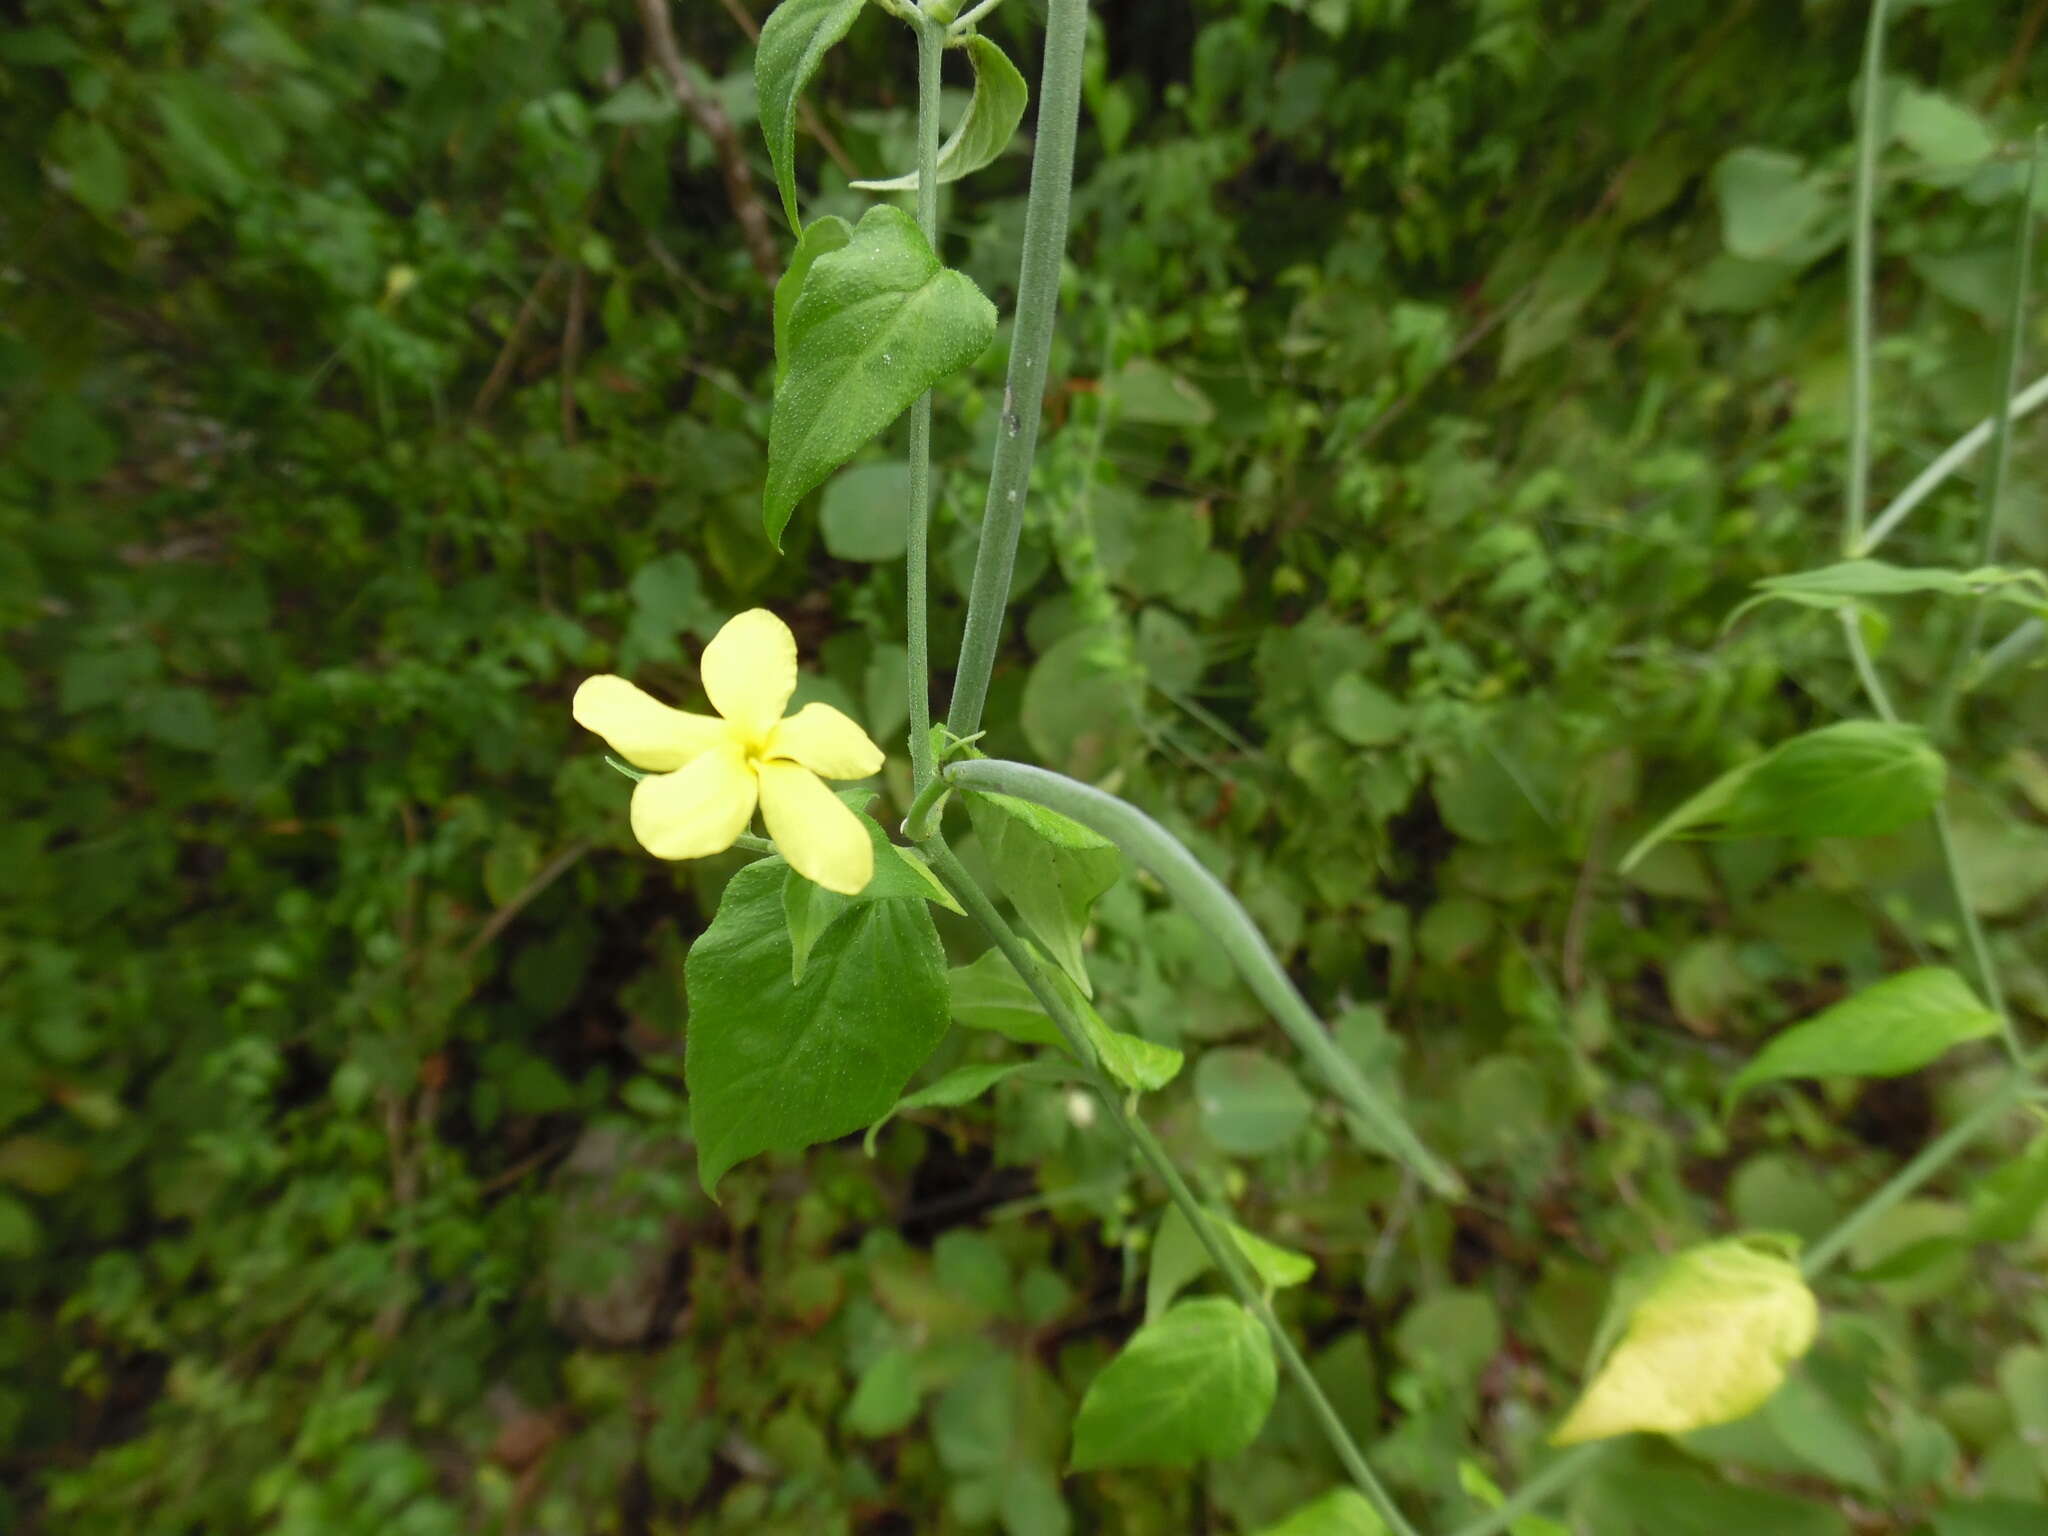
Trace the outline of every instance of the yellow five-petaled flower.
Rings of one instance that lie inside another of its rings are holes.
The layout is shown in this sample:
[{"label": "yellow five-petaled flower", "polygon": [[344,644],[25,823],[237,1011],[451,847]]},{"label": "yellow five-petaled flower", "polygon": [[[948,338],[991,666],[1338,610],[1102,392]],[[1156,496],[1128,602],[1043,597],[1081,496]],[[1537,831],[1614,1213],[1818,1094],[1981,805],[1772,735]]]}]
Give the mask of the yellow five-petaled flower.
[{"label": "yellow five-petaled flower", "polygon": [[862,821],[821,780],[866,778],[880,770],[885,756],[857,724],[832,706],[814,702],[784,718],[797,678],[796,641],[785,623],[765,609],[751,609],[731,619],[703,650],[700,679],[717,716],[693,714],[666,706],[623,678],[606,674],[585,680],[572,701],[575,721],[603,737],[623,759],[648,773],[633,789],[630,820],[635,837],[654,856],[674,860],[708,856],[731,847],[751,822],[757,803],[779,852],[797,872],[826,889],[851,895],[864,889],[873,875],[873,847]]}]

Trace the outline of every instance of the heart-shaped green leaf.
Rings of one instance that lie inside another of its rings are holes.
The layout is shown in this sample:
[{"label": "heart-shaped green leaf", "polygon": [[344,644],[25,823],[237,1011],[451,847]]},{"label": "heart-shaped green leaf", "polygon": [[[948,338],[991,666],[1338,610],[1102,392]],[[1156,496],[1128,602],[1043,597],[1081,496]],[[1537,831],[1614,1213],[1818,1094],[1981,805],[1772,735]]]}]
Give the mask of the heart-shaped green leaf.
[{"label": "heart-shaped green leaf", "polygon": [[1203,1457],[1226,1458],[1243,1450],[1255,1438],[1273,1403],[1277,1378],[1272,1342],[1263,1327],[1241,1304],[1218,1296],[1182,1302],[1140,1329],[1090,1384],[1076,1417],[1071,1465],[1077,1470],[1130,1466],[1185,1465]]},{"label": "heart-shaped green leaf", "polygon": [[[1023,117],[1029,98],[1029,87],[1022,74],[995,43],[978,34],[967,41],[966,51],[975,71],[975,88],[966,113],[954,133],[937,153],[937,179],[940,184],[951,183],[993,162],[1009,143]],[[891,179],[853,182],[856,188],[872,191],[916,191],[920,176],[914,171]]]},{"label": "heart-shaped green leaf", "polygon": [[913,219],[899,209],[881,205],[864,216],[846,247],[821,253],[812,261],[786,325],[787,373],[778,385],[771,423],[763,518],[767,534],[777,548],[794,506],[938,381],[970,365],[996,334],[996,310],[966,275],[942,267]]},{"label": "heart-shaped green leaf", "polygon": [[715,920],[690,951],[684,975],[690,1010],[685,1065],[701,1182],[708,1193],[731,1165],[764,1151],[791,1152],[862,1129],[892,1109],[904,1085],[943,1037],[948,1015],[944,954],[923,896],[866,901],[841,915],[814,938],[801,983],[792,983],[792,954],[783,901],[785,862],[769,857],[741,870],[726,888]]}]

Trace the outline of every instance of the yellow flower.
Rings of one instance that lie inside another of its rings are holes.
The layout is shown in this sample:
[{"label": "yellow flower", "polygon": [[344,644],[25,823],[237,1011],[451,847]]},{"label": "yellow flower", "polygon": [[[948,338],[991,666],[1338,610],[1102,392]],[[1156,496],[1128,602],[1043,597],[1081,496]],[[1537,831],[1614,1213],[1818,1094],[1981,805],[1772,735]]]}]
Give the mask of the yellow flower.
[{"label": "yellow flower", "polygon": [[630,818],[635,837],[652,855],[673,860],[704,857],[728,849],[746,829],[758,804],[777,849],[798,873],[830,891],[851,895],[864,889],[873,875],[873,847],[862,821],[821,780],[866,778],[880,770],[885,756],[854,721],[830,706],[815,702],[784,718],[797,678],[797,648],[789,627],[767,610],[751,609],[731,619],[703,650],[700,679],[717,716],[688,713],[662,704],[623,678],[604,674],[580,685],[572,704],[575,721],[603,737],[624,760],[648,772],[633,791]]}]

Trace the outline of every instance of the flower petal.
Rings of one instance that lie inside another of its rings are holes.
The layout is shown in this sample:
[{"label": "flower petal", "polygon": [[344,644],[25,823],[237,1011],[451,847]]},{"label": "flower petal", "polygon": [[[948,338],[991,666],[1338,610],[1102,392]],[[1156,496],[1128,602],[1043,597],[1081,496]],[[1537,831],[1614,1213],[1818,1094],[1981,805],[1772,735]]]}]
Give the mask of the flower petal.
[{"label": "flower petal", "polygon": [[764,761],[757,764],[762,812],[778,851],[799,874],[828,890],[845,895],[859,894],[873,876],[873,846],[863,822],[810,770],[790,762]]},{"label": "flower petal", "polygon": [[774,613],[759,608],[743,611],[725,624],[703,651],[700,663],[700,678],[713,707],[725,719],[749,734],[756,743],[762,741],[781,717],[796,684],[797,656],[794,635]]},{"label": "flower petal", "polygon": [[728,849],[751,820],[760,789],[739,742],[728,738],[701,754],[679,771],[647,777],[636,784],[631,803],[631,827],[638,841],[656,857],[673,860],[704,857]]},{"label": "flower petal", "polygon": [[762,752],[766,758],[789,760],[827,779],[860,779],[880,771],[885,756],[856,722],[832,706],[814,702],[779,722],[770,733]]},{"label": "flower petal", "polygon": [[719,718],[686,712],[664,705],[627,680],[611,674],[586,678],[573,697],[572,710],[576,723],[601,736],[623,759],[637,767],[659,773],[672,772],[731,736],[731,728]]}]

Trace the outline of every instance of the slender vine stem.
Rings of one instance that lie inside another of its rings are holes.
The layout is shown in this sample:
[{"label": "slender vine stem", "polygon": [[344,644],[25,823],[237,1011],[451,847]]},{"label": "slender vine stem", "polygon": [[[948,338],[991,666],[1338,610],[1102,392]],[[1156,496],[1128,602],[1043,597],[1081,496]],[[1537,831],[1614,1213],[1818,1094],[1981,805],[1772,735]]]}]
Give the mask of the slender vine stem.
[{"label": "slender vine stem", "polygon": [[1025,221],[1019,289],[1007,379],[948,724],[956,736],[972,736],[978,729],[1004,622],[1042,412],[1068,227],[1088,17],[1088,0],[1050,0],[1038,105],[1035,151]]},{"label": "slender vine stem", "polygon": [[[910,495],[906,548],[906,637],[910,751],[913,789],[922,789],[932,776],[929,634],[929,544],[932,495],[931,439],[933,412],[932,393],[926,392],[911,406],[909,443]],[[938,159],[941,71],[946,28],[918,12],[910,22],[916,33],[918,52],[918,180],[915,214],[920,228],[935,251],[938,245]]]},{"label": "slender vine stem", "polygon": [[1242,978],[1349,1109],[1400,1162],[1414,1170],[1439,1196],[1455,1199],[1465,1194],[1459,1175],[1427,1148],[1406,1121],[1338,1046],[1284,971],[1242,905],[1170,832],[1129,803],[1071,778],[1026,764],[981,758],[949,765],[944,776],[955,785],[1007,794],[1036,803],[1078,822],[1108,839],[1157,878],[1173,898],[1223,950]]},{"label": "slender vine stem", "polygon": [[[1870,557],[1896,528],[1992,439],[2001,417],[1987,417],[1945,449],[1896,497],[1876,517],[1854,553],[1860,557]],[[2048,403],[2048,375],[2043,375],[2014,396],[2002,419],[2015,422]]]},{"label": "slender vine stem", "polygon": [[1087,1071],[1088,1080],[1112,1122],[1161,1181],[1214,1264],[1239,1299],[1266,1329],[1282,1362],[1352,1480],[1395,1536],[1419,1536],[1374,1472],[1231,1239],[1219,1232],[1169,1155],[1143,1121],[1131,1113],[1116,1085],[1104,1073],[1083,1029],[1062,993],[1046,979],[1039,961],[940,837],[934,836],[925,845],[931,867],[1023,979]]},{"label": "slender vine stem", "polygon": [[1874,235],[1882,64],[1888,0],[1872,0],[1860,86],[1857,153],[1852,216],[1850,282],[1851,404],[1843,546],[1845,553],[1853,553],[1863,542],[1868,501],[1872,404],[1871,358],[1873,346]]},{"label": "slender vine stem", "polygon": [[[2002,982],[1971,898],[1965,869],[1946,803],[1936,802],[1931,815],[1946,881],[1985,1001],[1999,1017],[2002,1037],[2009,1055],[2017,1063],[2023,1059],[2023,1049],[2005,1002]],[[1898,723],[1900,717],[1869,652],[1855,611],[1843,610],[1841,617],[1847,646],[1864,691],[1876,715],[1887,723]]]},{"label": "slender vine stem", "polygon": [[1802,1255],[1801,1270],[1809,1279],[1817,1277],[1847,1251],[1867,1227],[1921,1187],[2009,1111],[2038,1091],[2032,1075],[2041,1062],[2022,1059],[1994,1091],[1947,1131],[1926,1146],[1896,1174]]},{"label": "slender vine stem", "polygon": [[[1975,565],[1990,566],[1996,553],[1999,518],[2010,457],[2013,404],[2022,358],[2033,241],[2034,197],[2039,166],[2041,137],[2037,131],[2028,167],[2015,236],[2015,274],[2000,357],[1990,466],[1983,487]],[[1938,739],[1946,734],[1974,669],[1986,624],[1990,598],[1981,592],[1973,602],[1950,664],[1928,713],[1930,728]]]}]

